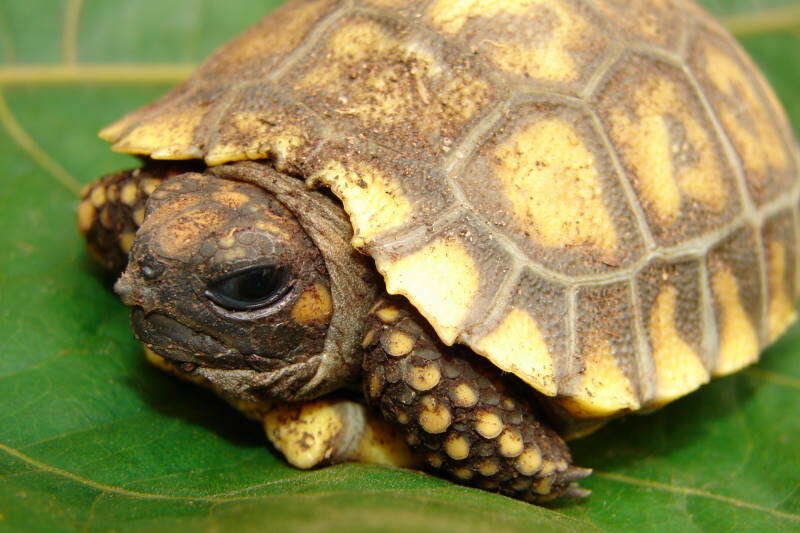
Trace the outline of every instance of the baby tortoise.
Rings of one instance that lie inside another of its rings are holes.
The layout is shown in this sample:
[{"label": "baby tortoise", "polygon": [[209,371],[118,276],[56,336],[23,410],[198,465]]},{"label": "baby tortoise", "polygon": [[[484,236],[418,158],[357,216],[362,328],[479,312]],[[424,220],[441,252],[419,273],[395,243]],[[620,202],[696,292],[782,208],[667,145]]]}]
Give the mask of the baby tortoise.
[{"label": "baby tortoise", "polygon": [[[798,286],[798,151],[786,117],[769,85],[728,33],[690,0],[304,0],[289,2],[216,53],[190,79],[167,95],[101,131],[116,151],[142,156],[143,168],[108,176],[87,187],[78,220],[91,252],[119,278],[114,288],[131,310],[133,327],[154,365],[210,388],[265,426],[268,436],[292,463],[302,468],[349,460],[424,467],[456,480],[533,502],[586,494],[574,482],[590,472],[573,466],[564,438],[580,436],[621,414],[652,410],[748,365],[794,321]],[[359,383],[369,408],[346,398]]]}]

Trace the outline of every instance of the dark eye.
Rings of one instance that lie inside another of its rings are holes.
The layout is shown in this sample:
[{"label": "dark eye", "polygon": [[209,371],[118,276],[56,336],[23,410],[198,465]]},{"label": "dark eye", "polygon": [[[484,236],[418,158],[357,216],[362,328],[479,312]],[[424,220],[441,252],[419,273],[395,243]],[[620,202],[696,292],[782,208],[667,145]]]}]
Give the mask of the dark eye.
[{"label": "dark eye", "polygon": [[257,266],[245,268],[229,274],[210,283],[205,294],[211,301],[224,308],[233,311],[244,311],[262,308],[275,303],[288,293],[291,287],[290,275],[286,269],[269,265],[271,266]]}]

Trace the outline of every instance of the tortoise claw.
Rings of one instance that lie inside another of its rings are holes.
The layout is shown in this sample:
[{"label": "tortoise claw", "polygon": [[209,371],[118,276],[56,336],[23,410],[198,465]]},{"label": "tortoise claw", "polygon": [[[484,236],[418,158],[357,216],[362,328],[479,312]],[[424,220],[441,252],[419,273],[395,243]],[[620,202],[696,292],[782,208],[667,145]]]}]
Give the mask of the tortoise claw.
[{"label": "tortoise claw", "polygon": [[570,466],[567,470],[562,473],[558,475],[558,481],[566,483],[580,480],[585,478],[591,475],[592,469]]},{"label": "tortoise claw", "polygon": [[582,499],[587,497],[591,495],[591,490],[585,489],[581,487],[575,483],[571,483],[561,495],[561,498],[568,499]]}]

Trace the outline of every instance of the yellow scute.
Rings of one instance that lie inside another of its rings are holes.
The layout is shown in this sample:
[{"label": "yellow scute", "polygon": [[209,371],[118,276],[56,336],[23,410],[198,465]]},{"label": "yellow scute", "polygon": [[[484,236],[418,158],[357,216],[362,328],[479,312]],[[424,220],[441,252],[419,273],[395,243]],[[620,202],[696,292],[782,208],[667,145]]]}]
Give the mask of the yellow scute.
[{"label": "yellow scute", "polygon": [[538,244],[549,247],[584,246],[612,253],[618,247],[618,236],[611,216],[604,202],[600,176],[595,158],[573,126],[561,119],[545,119],[529,125],[494,149],[495,173],[501,182],[505,195],[512,207],[515,218],[519,224]]},{"label": "yellow scute", "polygon": [[714,294],[722,309],[719,354],[714,374],[718,376],[733,373],[758,360],[759,350],[758,336],[744,308],[740,297],[739,288],[735,277],[728,267],[720,263],[719,269],[712,278],[712,286]]},{"label": "yellow scute", "polygon": [[769,307],[768,312],[769,334],[770,341],[776,340],[796,318],[797,314],[792,300],[790,291],[785,282],[786,270],[786,250],[784,245],[781,241],[772,240],[767,243],[767,248],[769,260],[768,268],[769,284]]},{"label": "yellow scute", "polygon": [[711,82],[727,99],[714,99],[715,103],[720,106],[720,117],[733,141],[744,165],[750,171],[748,177],[762,181],[770,179],[770,167],[777,169],[784,169],[790,164],[782,139],[753,83],[742,70],[738,63],[726,53],[714,45],[707,43],[702,49]]},{"label": "yellow scute", "polygon": [[479,272],[472,258],[463,244],[456,240],[443,238],[431,243],[419,250],[396,260],[378,260],[377,265],[387,281],[387,291],[392,294],[401,294],[406,296],[428,320],[435,329],[442,341],[449,345],[453,343],[458,335],[462,323],[471,309],[471,305],[479,287]]},{"label": "yellow scute", "polygon": [[650,314],[650,334],[652,345],[652,355],[656,373],[655,393],[650,402],[655,405],[662,405],[687,394],[709,381],[709,374],[696,353],[682,338],[675,324],[675,319],[678,291],[673,285],[667,285],[659,292]]},{"label": "yellow scute", "polygon": [[514,17],[516,25],[535,25],[539,19],[546,18],[551,22],[547,25],[541,24],[543,30],[537,33],[533,39],[510,39],[500,36],[495,40],[486,40],[481,43],[482,50],[487,51],[497,66],[506,71],[548,81],[560,82],[576,80],[582,72],[574,57],[574,49],[580,49],[584,44],[581,38],[591,34],[591,29],[584,18],[568,2],[555,2],[548,0],[439,0],[432,3],[426,15],[436,29],[449,34],[458,34],[471,19],[477,17],[488,19],[501,16]]},{"label": "yellow scute", "polygon": [[380,233],[401,227],[408,222],[412,214],[412,206],[397,184],[379,170],[365,163],[349,163],[347,167],[336,161],[331,161],[312,177],[312,181],[318,181],[330,187],[335,194],[342,200],[345,208],[349,215],[354,231],[354,245],[360,246]]},{"label": "yellow scute", "polygon": [[100,130],[98,134],[99,138],[111,143],[118,141],[136,122],[139,117],[137,113],[131,113]]},{"label": "yellow scute", "polygon": [[554,377],[554,368],[553,357],[535,320],[525,311],[513,308],[493,331],[481,339],[474,347],[477,352],[487,356],[497,367],[516,375],[544,394],[552,396],[557,392]]},{"label": "yellow scute", "polygon": [[584,370],[581,376],[579,384],[575,391],[561,400],[562,405],[576,416],[592,418],[609,416],[626,409],[635,410],[640,406],[631,382],[621,369],[614,354],[612,345],[608,339],[595,334],[587,341],[584,362]]},{"label": "yellow scute", "polygon": [[240,136],[241,142],[230,142],[211,146],[205,157],[206,163],[212,166],[232,161],[243,160],[256,160],[272,156],[279,161],[289,158],[292,152],[302,145],[303,139],[299,128],[295,126],[284,126],[279,136],[265,123],[270,118],[258,113],[240,113],[228,118],[231,125],[236,131],[246,133]]},{"label": "yellow scute", "polygon": [[[631,99],[622,106],[613,107],[609,113],[612,137],[629,168],[635,177],[635,183],[644,203],[661,223],[673,224],[680,219],[682,198],[694,200],[714,212],[721,212],[727,204],[727,192],[716,150],[709,133],[694,114],[693,108],[685,103],[675,83],[665,76],[651,76],[636,88]],[[683,139],[675,139],[672,132],[681,132]],[[634,115],[628,111],[627,105],[633,106]]]},{"label": "yellow scute", "polygon": [[200,155],[193,142],[195,131],[205,115],[205,111],[197,108],[188,108],[181,110],[174,110],[152,118],[141,123],[112,147],[114,151],[124,153],[149,155],[155,159],[186,159],[195,158]]}]

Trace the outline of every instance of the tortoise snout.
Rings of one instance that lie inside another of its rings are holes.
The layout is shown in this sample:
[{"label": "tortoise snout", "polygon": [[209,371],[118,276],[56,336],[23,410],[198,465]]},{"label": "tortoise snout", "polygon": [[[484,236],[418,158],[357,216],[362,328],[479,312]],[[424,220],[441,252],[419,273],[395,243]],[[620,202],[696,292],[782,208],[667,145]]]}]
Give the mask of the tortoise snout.
[{"label": "tortoise snout", "polygon": [[131,307],[140,307],[148,311],[152,310],[157,305],[156,296],[151,288],[135,283],[129,271],[125,271],[114,285],[114,291],[120,298],[125,305]]},{"label": "tortoise snout", "polygon": [[121,299],[126,306],[135,306],[136,304],[132,296],[133,290],[129,275],[125,271],[113,286],[114,291]]}]

